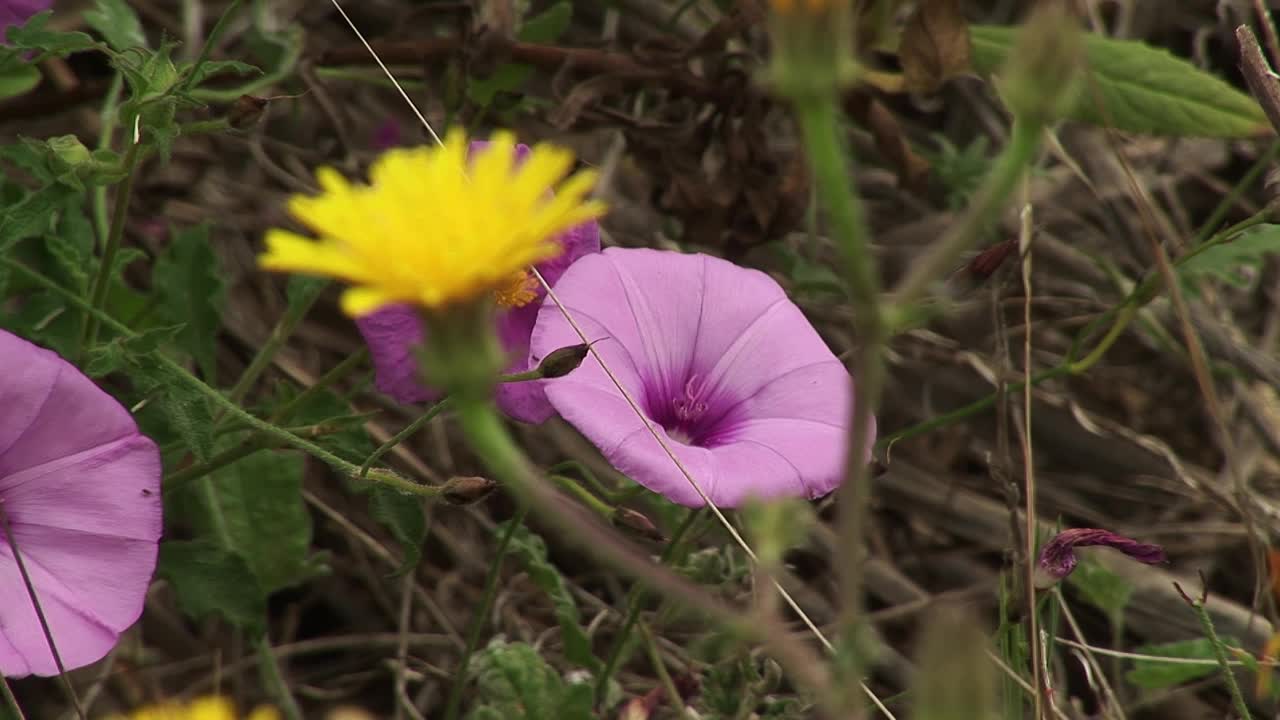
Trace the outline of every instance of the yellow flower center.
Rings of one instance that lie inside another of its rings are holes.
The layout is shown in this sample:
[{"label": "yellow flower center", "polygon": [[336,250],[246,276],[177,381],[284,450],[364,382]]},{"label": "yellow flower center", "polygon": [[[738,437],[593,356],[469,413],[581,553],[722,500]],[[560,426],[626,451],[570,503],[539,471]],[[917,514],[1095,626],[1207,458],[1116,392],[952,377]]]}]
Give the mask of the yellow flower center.
[{"label": "yellow flower center", "polygon": [[556,236],[574,226],[602,216],[604,203],[585,198],[596,180],[594,171],[582,171],[568,177],[574,161],[569,151],[546,145],[536,145],[517,167],[513,135],[497,132],[488,146],[468,159],[468,139],[459,131],[450,132],[443,145],[390,150],[372,164],[369,184],[352,184],[328,167],[316,172],[322,191],[318,196],[294,196],[289,203],[290,213],[318,235],[318,240],[280,229],[270,230],[266,237],[267,252],[258,259],[263,268],[338,278],[353,285],[343,294],[342,307],[347,314],[359,317],[393,303],[411,303],[435,312],[491,294],[507,307],[517,307],[535,300],[538,291],[525,269],[563,252]]},{"label": "yellow flower center", "polygon": [[539,282],[530,272],[522,270],[511,275],[504,284],[498,286],[494,292],[495,300],[500,307],[509,308],[516,308],[524,306],[538,298]]}]

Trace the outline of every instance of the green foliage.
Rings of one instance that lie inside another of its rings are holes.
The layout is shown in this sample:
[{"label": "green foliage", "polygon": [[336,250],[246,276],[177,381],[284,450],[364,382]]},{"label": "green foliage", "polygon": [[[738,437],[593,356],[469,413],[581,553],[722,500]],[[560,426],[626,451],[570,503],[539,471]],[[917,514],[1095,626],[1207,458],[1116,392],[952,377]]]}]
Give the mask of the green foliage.
[{"label": "green foliage", "polygon": [[536,649],[526,643],[508,643],[497,637],[485,648],[472,657],[470,672],[477,685],[475,704],[467,716],[468,720],[594,720],[592,686],[585,682],[568,682],[540,656]]},{"label": "green foliage", "polygon": [[101,48],[100,44],[87,34],[82,32],[65,32],[44,29],[53,15],[53,11],[44,11],[31,17],[26,24],[20,27],[9,27],[7,31],[7,45],[17,51],[32,51],[36,54],[27,61],[33,65],[51,56],[64,57],[72,53]]},{"label": "green foliage", "polygon": [[69,199],[75,196],[74,189],[62,185],[49,185],[27,194],[20,201],[7,207],[0,221],[0,251],[4,251],[19,241],[29,238],[43,235],[51,231],[58,217],[58,209],[64,206]]},{"label": "green foliage", "polygon": [[113,49],[121,51],[136,47],[147,47],[147,41],[140,21],[137,15],[125,0],[96,0],[95,9],[84,12],[83,17],[92,28],[98,31]]},{"label": "green foliage", "polygon": [[39,85],[41,78],[39,70],[33,65],[25,61],[21,53],[6,47],[0,47],[0,101],[19,96],[25,94]]},{"label": "green foliage", "polygon": [[[520,562],[531,579],[552,601],[556,618],[561,630],[565,654],[569,661],[597,672],[602,668],[602,664],[592,652],[590,639],[583,628],[578,608],[563,578],[556,567],[547,560],[545,541],[522,525],[516,529],[508,547],[508,552]],[[493,530],[498,537],[504,534],[508,524],[503,522]]]},{"label": "green foliage", "polygon": [[211,475],[212,488],[200,513],[196,514],[202,535],[221,538],[231,550],[244,558],[264,596],[302,581],[322,570],[323,566],[309,556],[312,534],[312,521],[301,494],[302,486],[303,457],[293,452],[265,451],[254,453]]},{"label": "green foliage", "polygon": [[[1218,137],[1246,137],[1260,135],[1268,126],[1264,114],[1253,99],[1222,80],[1167,52],[1138,41],[1120,40],[1086,32],[1084,45],[1090,76],[1063,118],[1130,132],[1163,135]],[[1018,28],[975,25],[970,27],[972,45],[972,63],[979,74],[990,77],[1004,66],[1016,42]]]},{"label": "green foliage", "polygon": [[421,498],[396,491],[382,485],[375,485],[369,492],[369,508],[371,516],[386,528],[399,543],[404,554],[401,565],[396,572],[397,576],[407,572],[417,565],[421,558],[421,548],[426,539],[427,531],[426,518]]},{"label": "green foliage", "polygon": [[216,376],[216,338],[220,327],[225,291],[218,260],[209,242],[209,225],[204,225],[172,231],[169,245],[156,261],[152,273],[152,282],[161,315],[170,323],[184,325],[176,338],[178,345],[196,361],[205,380],[212,383]]},{"label": "green foliage", "polygon": [[166,344],[171,342],[185,326],[179,325],[172,325],[149,329],[129,337],[117,337],[92,349],[89,353],[89,358],[82,370],[91,377],[101,377],[125,369],[134,359],[158,351]]},{"label": "green foliage", "polygon": [[209,539],[191,541],[169,540],[161,543],[157,574],[169,582],[182,611],[193,618],[201,618],[211,615],[220,615],[233,625],[253,631],[259,631],[265,626],[266,600],[250,567],[242,556],[223,547]]},{"label": "green foliage", "polygon": [[1218,279],[1238,288],[1248,288],[1259,274],[1262,261],[1266,255],[1280,251],[1280,225],[1266,224],[1249,229],[1231,241],[1215,244],[1191,255],[1178,264],[1177,271],[1185,291],[1193,295],[1199,295],[1198,281]]},{"label": "green foliage", "polygon": [[783,675],[780,668],[772,659],[757,659],[747,655],[733,655],[714,664],[704,676],[701,697],[701,704],[709,718],[726,719],[744,717],[770,718],[774,720],[801,720],[812,716],[812,709],[797,699],[771,697],[779,691]]},{"label": "green foliage", "polygon": [[[486,78],[473,78],[467,86],[467,95],[472,102],[483,108],[493,105],[499,95],[519,91],[533,74],[533,67],[520,63],[507,63],[499,66]],[[556,41],[568,28],[572,18],[572,3],[562,1],[551,6],[542,12],[525,20],[517,32],[518,40],[531,43],[550,43]]]},{"label": "green foliage", "polygon": [[1120,617],[1132,596],[1134,588],[1126,579],[1112,572],[1092,559],[1084,559],[1067,578],[1067,583],[1088,602],[1106,613],[1110,618]]},{"label": "green foliage", "polygon": [[[1135,660],[1133,669],[1126,673],[1126,679],[1135,686],[1151,690],[1169,688],[1182,683],[1207,677],[1220,672],[1213,646],[1209,638],[1197,638],[1189,640],[1139,647],[1135,652],[1139,654],[1168,658],[1206,660],[1204,664],[1161,662],[1157,660]],[[1229,648],[1239,648],[1241,644],[1235,639],[1224,637],[1221,641]]]},{"label": "green foliage", "polygon": [[214,449],[213,416],[209,401],[166,363],[160,362],[153,356],[134,356],[130,361],[127,372],[148,402],[137,417],[144,432],[162,444],[178,439],[200,461],[208,460]]},{"label": "green foliage", "polygon": [[942,134],[935,134],[933,138],[939,147],[936,152],[923,151],[922,153],[929,161],[935,176],[946,190],[947,206],[955,212],[967,206],[970,198],[978,188],[990,169],[989,144],[987,136],[979,135],[963,148],[959,148]]}]

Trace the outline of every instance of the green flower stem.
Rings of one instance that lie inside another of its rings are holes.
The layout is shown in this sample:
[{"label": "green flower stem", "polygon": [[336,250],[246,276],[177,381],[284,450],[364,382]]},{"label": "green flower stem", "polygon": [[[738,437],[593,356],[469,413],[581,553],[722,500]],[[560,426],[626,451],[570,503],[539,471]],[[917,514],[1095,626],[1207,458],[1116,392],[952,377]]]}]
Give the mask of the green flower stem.
[{"label": "green flower stem", "polygon": [[1197,615],[1203,630],[1213,649],[1215,657],[1221,670],[1224,682],[1234,703],[1237,714],[1243,720],[1251,720],[1251,715],[1246,702],[1232,670],[1227,654],[1226,647],[1217,634],[1211,618],[1205,606],[1204,599],[1193,599],[1187,598],[1190,605]]},{"label": "green flower stem", "polygon": [[364,478],[374,463],[388,452],[418,431],[443,411],[448,408],[450,403],[449,398],[446,396],[437,402],[422,415],[376,449],[364,462],[359,470],[359,477]]},{"label": "green flower stem", "polygon": [[[539,479],[536,471],[515,443],[491,404],[473,392],[456,395],[456,414],[465,438],[476,455],[486,463],[494,477],[562,534],[572,537],[589,553],[665,596],[705,615],[727,631],[765,643],[775,658],[797,684],[813,694],[821,703],[832,696],[832,683],[823,660],[803,643],[798,641],[776,620],[745,616],[729,608],[697,586],[654,563],[620,539],[593,514],[557,497],[558,493]],[[824,703],[824,710],[839,717],[838,708]]]},{"label": "green flower stem", "polygon": [[866,458],[871,449],[871,423],[879,404],[885,376],[883,349],[888,339],[888,330],[880,303],[879,284],[860,198],[850,179],[849,151],[843,139],[836,94],[833,87],[830,94],[796,96],[795,109],[820,202],[831,224],[831,235],[840,250],[854,308],[857,336],[860,347],[855,374],[856,391],[845,479],[839,495],[839,539],[849,555],[840,565],[841,612],[840,625],[845,640],[855,651],[844,656],[852,659],[852,666],[845,668],[845,687],[856,687],[862,672],[861,643],[863,616],[862,566],[863,562],[863,532],[870,495]]},{"label": "green flower stem", "polygon": [[[336,471],[354,479],[361,478],[359,467],[346,461],[315,444],[245,411],[220,392],[201,381],[180,365],[162,354],[156,352],[155,357],[159,363],[213,403],[216,407],[247,427],[260,433],[274,442],[303,451],[324,462]],[[41,286],[60,295],[70,304],[84,311],[110,329],[126,337],[134,337],[137,333],[46,276],[20,262],[7,257],[0,257],[0,263],[20,272]],[[389,470],[379,469],[367,473],[367,479],[405,493],[432,498],[439,495],[440,488],[418,484]]]},{"label": "green flower stem", "polygon": [[[595,696],[598,706],[605,699],[610,681],[620,664],[621,659],[625,652],[632,631],[639,619],[641,609],[649,597],[642,586],[637,585],[632,588],[628,595],[628,611],[623,624],[611,647],[603,669],[596,681]],[[665,565],[670,563],[682,549],[683,540],[695,523],[707,513],[704,511],[694,511],[690,510],[674,532],[663,552],[660,562]]]},{"label": "green flower stem", "polygon": [[276,701],[287,720],[303,720],[303,714],[286,681],[281,667],[268,638],[267,633],[263,633],[254,640],[255,649],[259,662],[259,666],[265,683],[272,692]]},{"label": "green flower stem", "polygon": [[0,698],[4,699],[4,704],[0,706],[0,710],[5,711],[0,717],[4,720],[25,720],[25,716],[11,690],[6,678],[0,673]]},{"label": "green flower stem", "polygon": [[179,489],[191,481],[202,478],[261,450],[267,446],[253,439],[243,443],[218,453],[204,463],[196,464],[169,474],[164,478],[163,491],[166,495]]},{"label": "green flower stem", "polygon": [[[117,71],[113,76],[100,112],[101,126],[97,146],[99,150],[110,150],[118,118],[118,107],[124,84],[123,75]],[[93,188],[92,199],[96,233],[104,247],[109,234],[110,224],[107,193],[107,188],[103,185],[98,185]]]},{"label": "green flower stem", "polygon": [[325,389],[332,386],[339,380],[343,378],[368,358],[368,349],[362,346],[359,350],[350,354],[297,395],[275,409],[270,417],[271,422],[278,423],[288,419],[297,408]]},{"label": "green flower stem", "polygon": [[309,286],[298,302],[291,303],[283,315],[277,322],[266,342],[262,345],[229,393],[230,400],[239,403],[270,364],[272,360],[313,306],[329,283],[325,282]]},{"label": "green flower stem", "polygon": [[990,172],[974,197],[969,210],[952,232],[945,235],[920,258],[913,262],[910,271],[895,289],[893,295],[897,311],[901,312],[923,299],[930,291],[934,283],[955,268],[962,254],[976,243],[984,232],[992,226],[1022,177],[1035,159],[1043,126],[1039,123],[1015,117],[1009,141],[996,160]]},{"label": "green flower stem", "polygon": [[613,507],[589,491],[572,478],[561,475],[548,475],[549,480],[597,514],[606,520],[611,518],[615,512]]},{"label": "green flower stem", "polygon": [[527,516],[527,506],[521,505],[516,514],[510,521],[498,544],[488,571],[480,605],[473,616],[462,655],[459,659],[446,705],[444,720],[456,720],[461,707],[463,692],[467,683],[467,674],[469,661],[479,643],[480,637],[495,599],[504,559],[514,535]]},{"label": "green flower stem", "polygon": [[[95,310],[99,310],[103,307],[109,288],[114,261],[122,240],[128,212],[140,148],[142,147],[141,139],[134,137],[131,142],[123,160],[124,178],[117,187],[115,201],[109,231],[98,268],[90,288],[90,305]],[[77,355],[81,357],[96,344],[99,325],[98,315],[90,313],[83,325]]]}]

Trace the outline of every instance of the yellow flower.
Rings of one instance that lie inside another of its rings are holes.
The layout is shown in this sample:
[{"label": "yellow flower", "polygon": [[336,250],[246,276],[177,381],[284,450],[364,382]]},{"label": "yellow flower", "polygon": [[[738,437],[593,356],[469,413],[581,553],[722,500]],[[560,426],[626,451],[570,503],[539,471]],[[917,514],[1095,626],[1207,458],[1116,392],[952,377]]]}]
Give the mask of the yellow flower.
[{"label": "yellow flower", "polygon": [[527,268],[562,252],[556,236],[569,228],[604,214],[604,204],[586,198],[596,179],[595,172],[582,171],[565,180],[574,160],[569,151],[546,145],[535,146],[524,161],[516,168],[514,137],[501,131],[468,162],[467,139],[461,131],[450,132],[443,145],[389,150],[371,165],[369,184],[351,184],[330,167],[316,172],[323,192],[316,196],[294,196],[289,203],[290,213],[320,237],[317,241],[282,229],[271,229],[266,236],[267,251],[258,259],[264,269],[334,277],[352,284],[342,297],[343,311],[359,317],[390,303],[409,303],[435,310],[488,295],[511,307],[524,304],[536,297]]},{"label": "yellow flower", "polygon": [[[113,716],[110,720],[237,720],[237,715],[231,701],[225,698],[214,696],[208,696],[193,700],[187,704],[167,702],[142,708],[126,716]],[[273,707],[261,706],[252,711],[244,720],[280,720],[280,715]]]}]

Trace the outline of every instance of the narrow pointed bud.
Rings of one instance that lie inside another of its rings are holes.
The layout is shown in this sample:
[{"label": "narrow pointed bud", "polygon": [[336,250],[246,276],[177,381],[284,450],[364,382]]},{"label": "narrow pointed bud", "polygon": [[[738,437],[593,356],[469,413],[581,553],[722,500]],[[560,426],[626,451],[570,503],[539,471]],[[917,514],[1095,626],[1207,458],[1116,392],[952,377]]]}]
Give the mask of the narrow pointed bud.
[{"label": "narrow pointed bud", "polygon": [[447,502],[454,505],[466,505],[475,503],[485,498],[497,488],[497,483],[491,479],[475,476],[456,476],[447,481],[443,488],[442,495]]},{"label": "narrow pointed bud", "polygon": [[652,521],[642,513],[625,507],[619,507],[614,510],[611,521],[615,526],[641,538],[655,542],[665,542],[666,538]]},{"label": "narrow pointed bud", "polygon": [[589,344],[578,344],[560,348],[550,353],[542,360],[537,369],[542,378],[546,379],[563,377],[579,367],[586,357],[590,350]]},{"label": "narrow pointed bud", "polygon": [[1082,72],[1085,66],[1083,38],[1078,21],[1062,1],[1040,3],[1024,25],[998,83],[1001,96],[1016,118],[1035,126],[1048,125],[1064,116],[1079,99]]},{"label": "narrow pointed bud", "polygon": [[989,278],[1003,265],[1006,260],[1017,248],[1017,240],[1007,240],[988,247],[973,258],[968,265],[968,270],[975,280],[984,281]]},{"label": "narrow pointed bud", "polygon": [[245,94],[236,99],[229,108],[226,117],[227,122],[230,127],[237,130],[244,130],[250,128],[261,120],[268,103],[267,99]]}]

